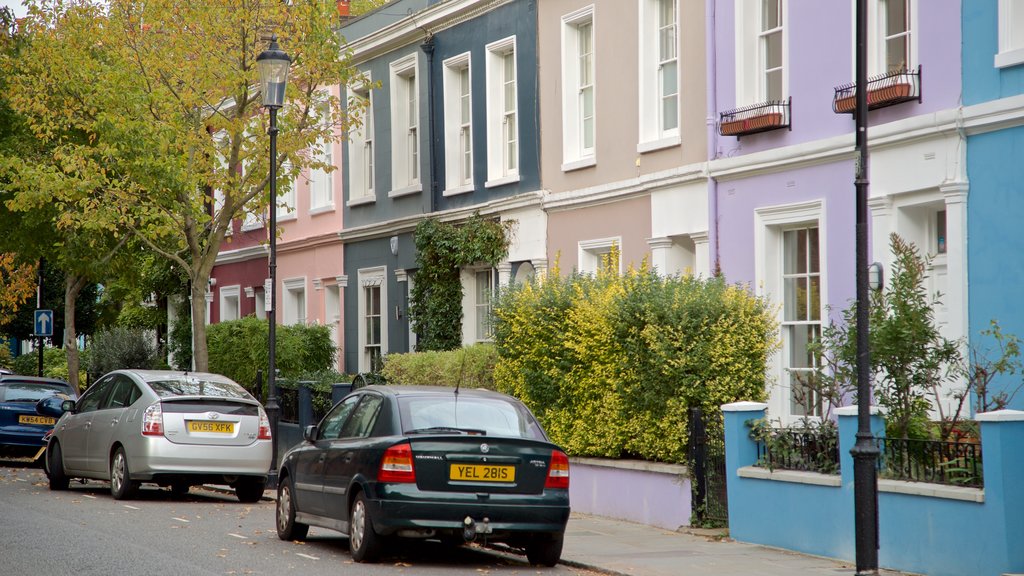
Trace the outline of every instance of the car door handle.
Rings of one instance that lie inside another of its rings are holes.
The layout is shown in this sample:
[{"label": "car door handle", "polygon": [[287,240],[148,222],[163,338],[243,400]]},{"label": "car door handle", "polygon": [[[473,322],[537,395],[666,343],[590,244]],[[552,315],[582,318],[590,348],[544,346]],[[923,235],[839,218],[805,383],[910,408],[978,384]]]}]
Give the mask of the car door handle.
[{"label": "car door handle", "polygon": [[322,463],[326,460],[326,456],[325,454],[321,454],[319,458],[318,463]]},{"label": "car door handle", "polygon": [[112,427],[118,424],[119,420],[116,418],[111,420],[110,424]]}]

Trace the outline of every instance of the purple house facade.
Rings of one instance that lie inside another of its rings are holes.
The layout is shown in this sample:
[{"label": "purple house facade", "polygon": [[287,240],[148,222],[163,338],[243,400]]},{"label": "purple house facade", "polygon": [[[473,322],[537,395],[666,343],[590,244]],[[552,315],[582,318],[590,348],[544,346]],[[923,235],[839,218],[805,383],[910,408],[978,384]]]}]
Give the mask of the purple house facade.
[{"label": "purple house facade", "polygon": [[[815,364],[806,346],[851,303],[855,294],[855,121],[850,107],[854,94],[855,2],[822,2],[815,0],[715,0],[709,26],[713,28],[714,50],[709,52],[710,92],[718,110],[709,163],[709,217],[713,264],[731,282],[744,283],[777,306],[782,347],[768,366],[769,418],[789,424],[806,416],[825,416],[826,406],[800,382]],[[966,332],[966,276],[965,245],[967,184],[964,139],[960,127],[960,0],[942,0],[918,0],[869,0],[869,100],[870,260],[882,264],[883,275],[890,270],[889,236],[895,232],[930,256],[929,292],[943,294],[936,305],[936,317],[946,337],[961,338]]]}]

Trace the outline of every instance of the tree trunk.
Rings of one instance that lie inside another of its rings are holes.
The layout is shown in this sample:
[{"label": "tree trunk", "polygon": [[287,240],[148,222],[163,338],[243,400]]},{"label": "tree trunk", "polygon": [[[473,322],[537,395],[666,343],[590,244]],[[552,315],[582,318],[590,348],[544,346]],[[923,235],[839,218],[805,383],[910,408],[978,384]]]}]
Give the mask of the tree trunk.
[{"label": "tree trunk", "polygon": [[209,370],[209,363],[206,336],[206,293],[207,281],[200,282],[192,282],[190,299],[191,303],[193,346],[193,366],[195,371],[205,372]]},{"label": "tree trunk", "polygon": [[75,318],[77,297],[86,284],[86,278],[69,272],[65,279],[64,310],[65,325],[63,342],[68,368],[68,382],[74,390],[79,390],[80,385],[79,378],[80,359],[75,326]]}]

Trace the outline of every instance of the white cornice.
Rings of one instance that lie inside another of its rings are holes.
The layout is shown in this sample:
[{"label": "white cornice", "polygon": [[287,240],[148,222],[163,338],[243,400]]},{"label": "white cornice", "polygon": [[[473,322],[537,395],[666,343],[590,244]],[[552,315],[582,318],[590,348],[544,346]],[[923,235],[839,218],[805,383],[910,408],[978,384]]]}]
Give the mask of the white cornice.
[{"label": "white cornice", "polygon": [[452,0],[439,3],[407,16],[373,33],[348,43],[347,47],[352,50],[354,63],[359,63],[415,42],[422,42],[429,35],[464,22],[512,1],[513,0]]},{"label": "white cornice", "polygon": [[423,214],[418,214],[351,228],[344,229],[336,235],[344,242],[360,241],[388,237],[396,234],[412,232],[420,221],[426,218],[435,218],[443,222],[459,221],[470,217],[473,213],[478,212],[482,216],[492,216],[532,207],[540,208],[543,203],[544,191],[533,191],[485,203],[472,205],[467,207]]},{"label": "white cornice", "polygon": [[269,246],[260,244],[255,246],[233,250],[219,252],[215,261],[215,265],[222,265],[246,261],[258,258],[265,258],[269,252]]},{"label": "white cornice", "polygon": [[686,184],[706,181],[708,175],[705,170],[707,166],[707,162],[701,162],[625,180],[581,189],[550,194],[544,204],[545,210],[562,210],[575,208],[584,205],[593,205],[626,199],[630,197],[644,195],[658,189]]},{"label": "white cornice", "polygon": [[1024,124],[1024,94],[986,102],[963,108],[963,117],[964,127],[968,135],[972,135],[1015,127]]}]

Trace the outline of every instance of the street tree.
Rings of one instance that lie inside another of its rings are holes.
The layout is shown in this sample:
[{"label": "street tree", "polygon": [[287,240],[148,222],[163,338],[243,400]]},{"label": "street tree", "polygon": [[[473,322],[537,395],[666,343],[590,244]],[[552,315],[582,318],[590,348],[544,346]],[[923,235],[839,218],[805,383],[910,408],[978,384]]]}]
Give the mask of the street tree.
[{"label": "street tree", "polygon": [[[9,83],[12,107],[25,116],[36,138],[51,142],[61,166],[92,186],[90,196],[69,198],[55,189],[52,202],[76,204],[65,216],[105,230],[130,234],[151,250],[176,264],[188,278],[196,370],[209,367],[205,333],[205,294],[218,251],[236,220],[260,218],[279,203],[268,198],[269,164],[267,114],[261,106],[256,58],[273,34],[293,60],[285,106],[279,113],[278,160],[278,194],[284,194],[303,170],[310,168],[330,169],[319,154],[304,153],[341,135],[361,114],[358,106],[342,107],[340,98],[349,86],[365,81],[351,69],[349,54],[336,31],[337,13],[332,4],[320,1],[271,2],[248,0],[197,3],[186,0],[30,0],[25,25],[30,41],[16,63]],[[84,135],[84,139],[63,137],[69,129]]]}]

